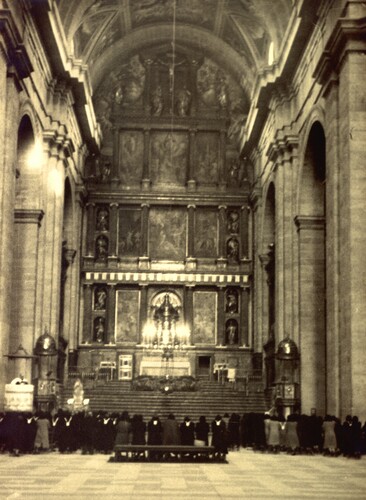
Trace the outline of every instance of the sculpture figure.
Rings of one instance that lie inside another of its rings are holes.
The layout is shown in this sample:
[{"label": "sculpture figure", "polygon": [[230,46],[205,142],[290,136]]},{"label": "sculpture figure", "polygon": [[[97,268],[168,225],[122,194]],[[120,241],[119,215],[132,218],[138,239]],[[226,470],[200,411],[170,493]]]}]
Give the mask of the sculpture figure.
[{"label": "sculpture figure", "polygon": [[107,294],[104,288],[97,288],[95,292],[95,296],[94,309],[97,310],[105,310],[106,308],[106,304]]},{"label": "sculpture figure", "polygon": [[96,259],[100,261],[105,261],[108,255],[108,239],[104,236],[102,235],[97,238],[96,243]]},{"label": "sculpture figure", "polygon": [[239,243],[237,239],[235,238],[230,238],[227,242],[227,256],[229,263],[237,263],[239,260]]},{"label": "sculpture figure", "polygon": [[159,84],[155,89],[152,94],[151,103],[151,114],[154,116],[160,116],[162,112],[163,108],[162,88]]},{"label": "sculpture figure", "polygon": [[239,231],[239,213],[236,211],[230,211],[228,214],[228,220],[227,225],[229,233],[233,234],[237,234]]},{"label": "sculpture figure", "polygon": [[99,343],[104,343],[105,325],[104,326],[105,321],[104,318],[100,317],[99,317],[95,319],[94,328],[94,341],[98,342]]},{"label": "sculpture figure", "polygon": [[97,215],[97,222],[96,224],[97,230],[103,231],[107,231],[109,227],[109,212],[107,208],[103,206],[98,210]]},{"label": "sculpture figure", "polygon": [[191,94],[189,90],[184,86],[184,88],[178,91],[177,95],[176,106],[178,116],[179,116],[183,117],[188,115],[191,98]]}]

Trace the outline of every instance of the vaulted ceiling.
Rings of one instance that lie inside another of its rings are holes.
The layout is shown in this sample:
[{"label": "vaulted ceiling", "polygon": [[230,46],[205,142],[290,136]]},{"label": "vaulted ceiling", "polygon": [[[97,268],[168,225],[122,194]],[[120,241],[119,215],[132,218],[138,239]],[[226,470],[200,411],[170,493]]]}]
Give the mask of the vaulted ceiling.
[{"label": "vaulted ceiling", "polygon": [[249,98],[257,72],[268,63],[268,51],[272,42],[275,56],[279,52],[293,8],[294,0],[59,0],[59,9],[70,50],[78,58],[88,64],[94,90],[116,65],[134,55],[155,46],[175,43],[203,56],[209,57],[224,70],[231,74],[242,87]]}]

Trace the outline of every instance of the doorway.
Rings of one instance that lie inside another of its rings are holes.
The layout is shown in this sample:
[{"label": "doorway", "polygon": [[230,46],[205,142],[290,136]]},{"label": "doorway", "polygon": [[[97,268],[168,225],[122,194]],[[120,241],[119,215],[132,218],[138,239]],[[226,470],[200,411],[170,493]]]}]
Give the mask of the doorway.
[{"label": "doorway", "polygon": [[210,379],[211,369],[211,356],[198,356],[198,366],[197,377],[201,378]]}]

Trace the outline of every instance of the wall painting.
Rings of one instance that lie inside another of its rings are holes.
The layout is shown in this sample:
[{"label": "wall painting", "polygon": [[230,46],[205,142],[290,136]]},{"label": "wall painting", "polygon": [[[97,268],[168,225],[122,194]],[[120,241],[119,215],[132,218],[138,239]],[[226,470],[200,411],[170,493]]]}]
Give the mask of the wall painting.
[{"label": "wall painting", "polygon": [[184,209],[173,209],[160,207],[162,208],[151,208],[149,216],[149,256],[154,259],[179,260],[184,260],[186,253],[186,213]]},{"label": "wall painting", "polygon": [[125,256],[139,256],[141,248],[141,209],[120,209],[119,214],[119,226],[118,249],[118,255]]},{"label": "wall painting", "polygon": [[196,139],[196,153],[195,176],[198,183],[205,185],[211,185],[218,182],[218,173],[219,151],[219,133],[202,132],[197,134]]},{"label": "wall painting", "polygon": [[150,164],[151,172],[151,177],[153,184],[159,184],[183,186],[186,180],[187,163],[188,155],[188,136],[186,133],[164,132],[156,132],[151,134]]},{"label": "wall painting", "polygon": [[195,257],[212,258],[217,257],[217,241],[218,225],[217,212],[205,209],[197,209],[195,215],[194,247]]},{"label": "wall painting", "polygon": [[143,133],[136,131],[123,131],[120,135],[119,160],[119,173],[122,184],[127,186],[132,185],[136,185],[140,183],[142,176],[143,154],[144,154],[143,150],[144,146]]},{"label": "wall painting", "polygon": [[193,344],[207,344],[216,345],[217,320],[217,293],[213,291],[196,291],[193,296]]},{"label": "wall painting", "polygon": [[140,292],[137,290],[117,290],[116,299],[116,318],[115,327],[116,343],[139,343],[139,314]]}]

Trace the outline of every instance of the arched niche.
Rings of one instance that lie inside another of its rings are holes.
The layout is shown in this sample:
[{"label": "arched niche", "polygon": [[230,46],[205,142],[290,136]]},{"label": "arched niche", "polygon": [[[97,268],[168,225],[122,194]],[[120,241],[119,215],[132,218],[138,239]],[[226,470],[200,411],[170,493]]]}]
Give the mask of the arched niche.
[{"label": "arched niche", "polygon": [[26,172],[30,170],[33,165],[34,159],[32,155],[35,145],[35,135],[30,117],[26,114],[21,119],[18,130],[17,145],[17,155],[16,176],[17,180],[16,185],[16,201],[18,206],[26,198],[27,190],[27,179]]},{"label": "arched niche", "polygon": [[301,215],[314,216],[325,216],[325,181],[326,177],[325,160],[325,136],[323,128],[318,120],[311,127],[305,151],[304,160],[300,178],[299,197],[299,212]]},{"label": "arched niche", "polygon": [[299,295],[300,317],[301,383],[302,412],[310,413],[312,408],[316,408],[318,414],[323,414],[326,410],[326,257],[326,205],[325,200],[326,192],[325,188],[326,174],[326,146],[324,128],[318,120],[311,125],[306,144],[299,180],[298,203],[299,214],[296,218],[299,242]]}]

